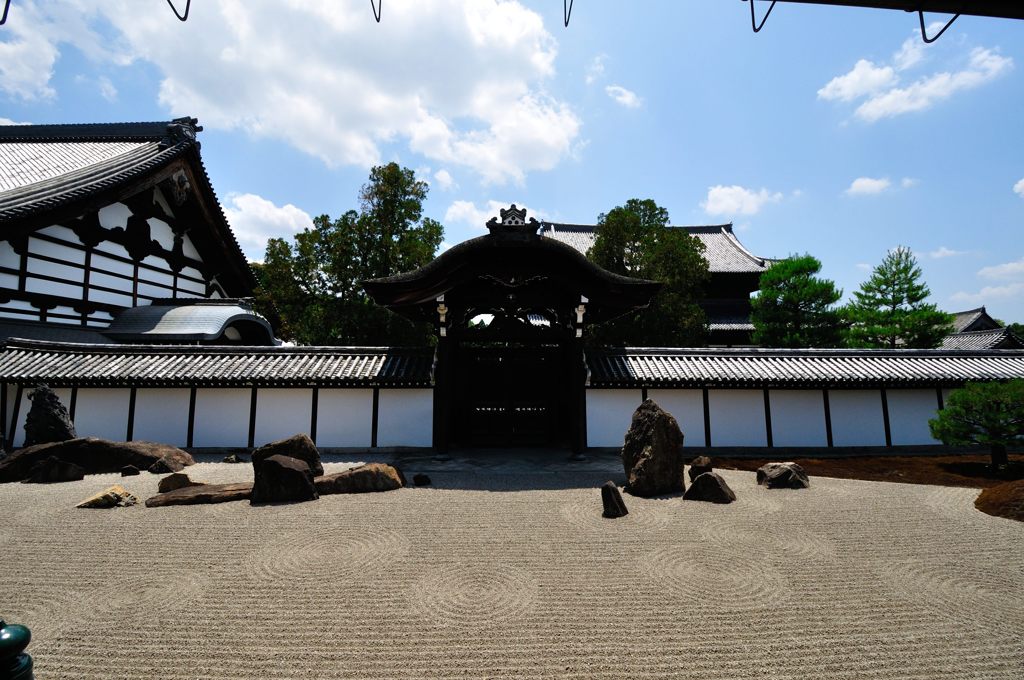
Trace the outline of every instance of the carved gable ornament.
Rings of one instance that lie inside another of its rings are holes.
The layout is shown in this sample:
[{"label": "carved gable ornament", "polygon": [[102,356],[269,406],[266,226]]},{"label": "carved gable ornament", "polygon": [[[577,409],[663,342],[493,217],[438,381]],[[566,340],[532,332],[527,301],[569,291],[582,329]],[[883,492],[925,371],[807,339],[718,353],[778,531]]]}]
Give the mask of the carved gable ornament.
[{"label": "carved gable ornament", "polygon": [[504,239],[519,240],[529,240],[541,238],[538,233],[541,223],[532,217],[527,222],[526,217],[527,210],[518,208],[514,203],[507,209],[500,209],[501,222],[494,216],[485,224],[493,237]]}]

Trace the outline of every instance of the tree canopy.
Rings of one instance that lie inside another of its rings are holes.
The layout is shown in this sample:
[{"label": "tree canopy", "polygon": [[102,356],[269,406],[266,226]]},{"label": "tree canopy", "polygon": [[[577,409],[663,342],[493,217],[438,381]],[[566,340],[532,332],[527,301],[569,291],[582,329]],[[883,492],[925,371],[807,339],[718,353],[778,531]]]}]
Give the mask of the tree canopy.
[{"label": "tree canopy", "polygon": [[633,346],[692,346],[704,344],[706,337],[705,314],[698,304],[709,276],[708,264],[703,255],[704,247],[700,241],[682,230],[669,227],[669,213],[650,199],[629,199],[625,204],[599,215],[595,243],[587,254],[592,261],[611,272],[627,276],[658,281],[665,284],[648,308],[634,312],[591,329],[590,340],[598,344]]},{"label": "tree canopy", "polygon": [[804,347],[837,347],[843,343],[843,325],[840,310],[836,305],[842,295],[842,290],[837,290],[833,281],[815,276],[821,271],[822,263],[808,253],[777,262],[761,275],[758,295],[751,301],[751,320],[755,328],[752,342],[767,347],[799,348]]},{"label": "tree canopy", "polygon": [[982,444],[990,447],[993,465],[997,467],[1007,464],[1006,447],[1024,440],[1024,380],[1017,379],[1004,383],[969,383],[962,389],[952,392],[945,406],[929,424],[932,436],[948,445]]},{"label": "tree canopy", "polygon": [[427,183],[416,179],[413,170],[391,163],[373,168],[359,195],[359,210],[350,210],[333,220],[325,214],[314,218],[312,226],[296,235],[292,244],[281,238],[269,239],[263,263],[253,265],[260,285],[256,302],[283,338],[305,344],[338,345],[391,345],[427,343],[432,336],[429,326],[418,326],[373,303],[363,290],[359,282],[412,270],[431,261],[443,238],[443,225],[422,215],[422,207],[428,191]]},{"label": "tree canopy", "polygon": [[952,315],[942,312],[933,304],[925,302],[931,291],[921,279],[922,272],[910,248],[900,246],[891,250],[854,295],[855,300],[845,309],[851,324],[848,336],[849,345],[856,347],[896,348],[934,348],[952,331]]}]

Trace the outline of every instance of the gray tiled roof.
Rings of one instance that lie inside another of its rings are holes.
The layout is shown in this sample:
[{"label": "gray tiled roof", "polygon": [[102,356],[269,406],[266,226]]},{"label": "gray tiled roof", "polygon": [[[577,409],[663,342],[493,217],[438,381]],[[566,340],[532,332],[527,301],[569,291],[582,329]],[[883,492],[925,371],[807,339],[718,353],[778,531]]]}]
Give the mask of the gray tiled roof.
[{"label": "gray tiled roof", "polygon": [[102,334],[104,329],[85,327],[78,325],[2,319],[0,323],[0,344],[12,338],[17,338],[58,342],[107,344],[110,340]]},{"label": "gray tiled roof", "polygon": [[971,330],[992,330],[1000,327],[998,323],[987,313],[986,308],[983,306],[978,308],[954,313],[953,327],[955,332],[959,333]]},{"label": "gray tiled roof", "polygon": [[628,348],[623,351],[589,352],[587,356],[591,387],[663,386],[670,387],[825,387],[846,388],[869,387],[954,387],[969,381],[1002,380],[1024,377],[1024,351],[996,350],[970,352],[934,350],[830,350],[694,349]]},{"label": "gray tiled roof", "polygon": [[1024,342],[1007,328],[998,328],[987,330],[955,333],[945,337],[940,348],[945,349],[953,349],[966,350],[999,348],[1004,349],[1019,349],[1024,348]]},{"label": "gray tiled roof", "polygon": [[85,142],[73,144],[46,142],[19,142],[0,143],[0,191],[5,192],[13,189],[85,169],[146,146],[146,142]]},{"label": "gray tiled roof", "polygon": [[0,354],[0,381],[26,385],[44,382],[52,386],[263,386],[274,387],[297,386],[344,387],[398,386],[423,387],[431,385],[433,356],[431,350],[406,350],[386,348],[158,346],[150,345],[92,345],[11,340]]},{"label": "gray tiled roof", "polygon": [[[707,259],[710,272],[743,273],[759,273],[765,271],[774,260],[756,256],[746,250],[734,235],[731,224],[705,226],[679,226],[671,228],[684,230],[701,241],[705,247],[704,257]],[[585,254],[594,243],[596,232],[596,225],[580,225],[543,222],[540,232],[542,236],[560,241]]]},{"label": "gray tiled roof", "polygon": [[175,342],[208,341],[218,339],[229,325],[242,321],[258,324],[266,331],[267,344],[273,344],[273,332],[268,322],[247,304],[239,301],[210,301],[200,300],[184,304],[180,300],[175,304],[160,304],[158,300],[151,305],[140,306],[127,309],[118,314],[104,333],[114,339],[128,341],[160,341]]}]

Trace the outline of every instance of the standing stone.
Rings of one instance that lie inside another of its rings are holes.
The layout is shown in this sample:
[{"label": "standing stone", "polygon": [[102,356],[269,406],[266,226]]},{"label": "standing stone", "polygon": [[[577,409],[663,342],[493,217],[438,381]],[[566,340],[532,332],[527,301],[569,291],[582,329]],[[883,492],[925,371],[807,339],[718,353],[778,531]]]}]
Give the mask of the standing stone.
[{"label": "standing stone", "polygon": [[186,473],[174,473],[161,479],[158,485],[158,493],[164,493],[186,487],[203,485],[201,482],[195,482],[190,479]]},{"label": "standing stone", "polygon": [[413,478],[413,482],[415,486],[427,486],[431,485],[431,479],[428,475],[421,473],[416,473]]},{"label": "standing stone", "polygon": [[236,453],[227,455],[223,458],[221,462],[231,464],[239,464],[249,462],[243,457]]},{"label": "standing stone", "polygon": [[757,470],[757,483],[765,486],[770,489],[775,488],[781,488],[796,489],[809,488],[809,478],[801,466],[793,462],[782,462],[780,463],[768,463]]},{"label": "standing stone", "polygon": [[24,447],[54,442],[60,442],[77,438],[77,436],[67,408],[62,404],[58,396],[47,385],[38,385],[29,395],[31,406],[26,418],[24,427],[25,433]]},{"label": "standing stone", "polygon": [[630,427],[626,434],[621,454],[628,482],[627,489],[633,495],[648,497],[679,492],[685,489],[685,466],[682,453],[683,435],[675,418],[661,408],[649,398],[637,408],[633,415]]},{"label": "standing stone", "polygon": [[735,494],[720,475],[714,472],[707,472],[697,476],[683,495],[683,500],[693,500],[724,504],[730,503],[736,500]]},{"label": "standing stone", "polygon": [[160,458],[149,466],[148,471],[154,474],[166,474],[175,472],[181,469],[180,467],[176,468],[168,458]]},{"label": "standing stone", "polygon": [[140,474],[140,470],[136,466],[132,465],[126,465],[121,469],[120,473],[122,477],[129,476],[135,476]]},{"label": "standing stone", "polygon": [[602,485],[601,491],[603,506],[603,511],[602,516],[605,518],[618,518],[629,514],[617,485],[613,482],[609,481]]},{"label": "standing stone", "polygon": [[61,460],[55,456],[51,456],[34,465],[29,472],[28,477],[22,481],[26,483],[53,483],[83,480],[85,473],[85,469],[77,465]]},{"label": "standing stone", "polygon": [[691,461],[688,473],[691,483],[699,476],[705,473],[712,472],[713,468],[712,460],[707,456],[698,456]]},{"label": "standing stone", "polygon": [[318,449],[307,434],[297,434],[287,438],[269,443],[254,450],[252,454],[252,461],[255,467],[260,461],[276,455],[282,455],[305,461],[315,477],[325,474],[324,473]]},{"label": "standing stone", "polygon": [[313,475],[308,464],[300,459],[282,455],[273,455],[257,461],[254,455],[253,461],[255,478],[250,503],[295,502],[314,500],[319,498]]}]

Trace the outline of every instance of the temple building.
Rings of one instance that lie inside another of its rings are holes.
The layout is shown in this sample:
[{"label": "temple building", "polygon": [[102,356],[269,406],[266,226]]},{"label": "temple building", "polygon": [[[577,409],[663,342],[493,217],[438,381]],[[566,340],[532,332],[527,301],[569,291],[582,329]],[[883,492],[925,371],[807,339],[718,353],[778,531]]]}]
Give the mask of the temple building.
[{"label": "temple building", "polygon": [[0,126],[0,436],[6,448],[21,445],[29,391],[40,382],[52,386],[68,406],[80,434],[116,439],[144,439],[193,448],[249,447],[304,431],[326,449],[532,447],[582,451],[589,447],[620,446],[634,408],[651,397],[678,418],[688,447],[887,447],[933,445],[927,424],[953,391],[969,381],[1024,378],[1024,351],[1017,349],[891,350],[772,350],[749,348],[749,297],[770,260],[749,254],[727,226],[679,227],[703,241],[712,277],[702,304],[709,319],[712,343],[733,347],[587,349],[584,343],[591,326],[647,306],[661,284],[609,273],[585,258],[595,227],[538,222],[513,205],[490,221],[487,234],[452,247],[418,270],[364,283],[370,297],[398,314],[434,324],[436,345],[422,348],[283,347],[249,301],[256,282],[225,218],[202,163],[195,119],[183,118],[165,122],[86,125]]}]

